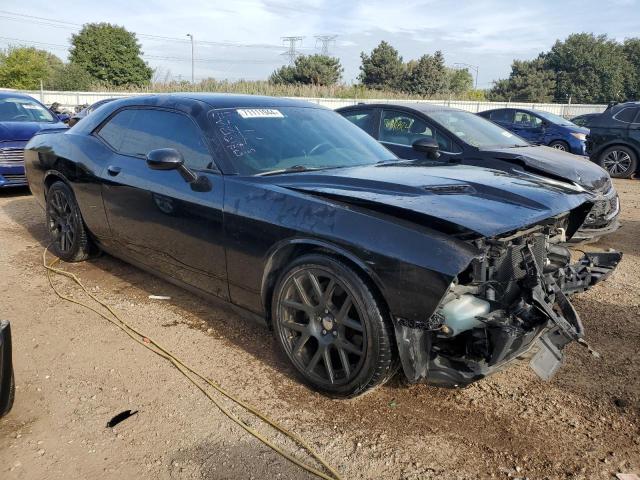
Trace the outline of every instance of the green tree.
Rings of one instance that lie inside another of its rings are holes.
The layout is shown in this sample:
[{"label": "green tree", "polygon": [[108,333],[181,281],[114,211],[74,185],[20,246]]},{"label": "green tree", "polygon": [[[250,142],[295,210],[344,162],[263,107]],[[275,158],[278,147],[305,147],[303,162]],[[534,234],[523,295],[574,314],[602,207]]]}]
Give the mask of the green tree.
[{"label": "green tree", "polygon": [[45,88],[53,90],[70,91],[83,91],[90,90],[94,82],[93,78],[79,65],[72,63],[66,63],[55,67],[47,80],[44,84]]},{"label": "green tree", "polygon": [[640,38],[629,38],[624,41],[623,49],[625,56],[631,67],[626,80],[626,98],[629,100],[640,100]]},{"label": "green tree", "polygon": [[22,89],[36,89],[40,88],[40,80],[46,83],[54,69],[62,65],[62,61],[57,57],[48,52],[31,47],[17,47],[11,46],[5,51],[0,51],[0,87]]},{"label": "green tree", "polygon": [[306,55],[300,56],[295,59],[294,65],[290,66],[284,66],[273,72],[270,78],[270,82],[276,84],[306,84],[326,86],[338,83],[342,75],[343,69],[338,58],[328,57],[330,56],[315,54],[317,55]]},{"label": "green tree", "polygon": [[410,61],[406,66],[401,86],[402,90],[411,94],[423,96],[431,96],[445,91],[448,86],[447,70],[444,63],[444,57],[440,51],[436,51],[434,55],[425,54],[416,61]]},{"label": "green tree", "polygon": [[461,69],[447,68],[446,73],[449,92],[456,95],[460,95],[468,92],[473,89],[474,82],[473,77],[467,68]]},{"label": "green tree", "polygon": [[488,99],[494,101],[503,101],[550,102],[553,100],[556,93],[556,86],[555,73],[547,68],[545,64],[544,55],[533,60],[527,61],[514,60],[509,78],[496,81],[491,89],[487,94]]},{"label": "green tree", "polygon": [[148,84],[152,76],[152,70],[141,57],[142,53],[141,48],[134,33],[128,31],[124,28],[106,23],[85,24],[79,33],[73,35],[71,41],[70,62],[86,71],[94,80],[116,86],[130,85],[141,86]]},{"label": "green tree", "polygon": [[370,56],[363,52],[361,54],[361,62],[359,80],[367,87],[377,89],[395,89],[399,87],[402,80],[404,69],[403,61],[397,50],[385,41],[381,41],[379,45],[373,49]]},{"label": "green tree", "polygon": [[566,101],[570,96],[574,102],[582,103],[606,103],[613,100],[621,100],[625,98],[625,87],[628,83],[628,73],[631,69],[624,52],[622,45],[604,35],[597,36],[589,33],[571,34],[566,40],[556,42],[544,59],[545,67],[555,72],[556,80],[555,97],[557,101]]}]

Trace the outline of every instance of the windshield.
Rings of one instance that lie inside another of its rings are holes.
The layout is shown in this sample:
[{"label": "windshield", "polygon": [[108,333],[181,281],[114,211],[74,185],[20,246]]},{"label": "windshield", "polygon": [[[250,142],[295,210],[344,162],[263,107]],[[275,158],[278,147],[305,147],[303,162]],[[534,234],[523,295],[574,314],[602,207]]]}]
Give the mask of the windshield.
[{"label": "windshield", "polygon": [[578,126],[573,123],[559,116],[548,112],[543,111],[535,110],[535,113],[539,116],[553,124],[564,126]]},{"label": "windshield", "polygon": [[13,122],[55,122],[53,115],[50,111],[35,101],[24,98],[12,98],[0,98],[0,121]]},{"label": "windshield", "polygon": [[279,107],[277,108],[248,108],[215,110],[210,113],[214,129],[240,174],[252,175],[281,170],[292,169],[300,170],[337,168],[372,164],[398,158],[361,129],[333,111],[317,108],[295,107]]},{"label": "windshield", "polygon": [[465,111],[449,110],[430,112],[429,116],[461,140],[471,145],[481,149],[494,148],[504,148],[523,147],[529,145],[526,141],[486,119],[474,114]]}]

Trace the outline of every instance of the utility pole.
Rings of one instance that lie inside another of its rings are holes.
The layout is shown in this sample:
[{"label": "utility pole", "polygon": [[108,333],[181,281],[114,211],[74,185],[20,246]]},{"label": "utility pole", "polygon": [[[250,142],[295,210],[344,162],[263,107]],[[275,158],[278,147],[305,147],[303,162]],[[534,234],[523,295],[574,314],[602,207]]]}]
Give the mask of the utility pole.
[{"label": "utility pole", "polygon": [[191,81],[194,86],[195,84],[195,70],[194,63],[195,65],[194,50],[194,38],[192,34],[189,33],[185,36],[190,37],[191,43]]},{"label": "utility pole", "polygon": [[321,54],[327,56],[329,55],[330,51],[330,45],[335,45],[335,41],[338,35],[315,35],[316,41],[316,48],[320,42],[321,47]]},{"label": "utility pole", "polygon": [[291,66],[299,54],[297,50],[298,44],[301,44],[304,37],[302,36],[287,36],[285,37],[281,37],[283,43],[288,43],[288,50],[282,53],[282,55],[287,56],[289,60],[288,61]]},{"label": "utility pole", "polygon": [[458,63],[454,63],[454,65],[462,67],[470,68],[475,71],[475,87],[473,88],[477,89],[478,85],[478,78],[479,66],[460,62],[456,62]]}]

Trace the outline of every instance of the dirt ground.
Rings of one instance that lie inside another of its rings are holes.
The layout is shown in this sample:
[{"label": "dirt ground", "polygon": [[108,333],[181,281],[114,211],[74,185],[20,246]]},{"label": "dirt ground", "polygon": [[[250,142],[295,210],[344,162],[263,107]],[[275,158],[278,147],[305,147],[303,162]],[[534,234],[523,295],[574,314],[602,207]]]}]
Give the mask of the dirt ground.
[{"label": "dirt ground", "polygon": [[[624,228],[588,249],[616,248],[625,252],[623,263],[609,281],[573,299],[585,323],[588,341],[603,356],[598,360],[578,345],[569,346],[565,366],[550,383],[541,382],[526,365],[519,365],[461,391],[444,390],[422,385],[406,386],[399,379],[363,397],[347,401],[330,400],[301,385],[268,331],[221,307],[209,303],[107,255],[76,265],[65,265],[135,326],[174,350],[182,358],[309,441],[347,478],[466,479],[486,478],[571,479],[613,478],[615,472],[640,472],[640,181],[617,181],[622,200]],[[136,344],[115,327],[93,313],[58,299],[49,288],[40,260],[46,237],[42,212],[28,192],[0,192],[0,316],[12,322],[17,389],[14,410],[0,421],[0,479],[121,479],[140,478],[181,479],[312,479],[232,423],[168,363]],[[104,425],[116,414],[127,409],[139,412],[111,430]],[[170,295],[170,301],[149,300],[151,295]],[[290,443],[261,426],[284,447]],[[67,292],[79,292],[61,279]],[[257,421],[243,416],[251,426]]]}]

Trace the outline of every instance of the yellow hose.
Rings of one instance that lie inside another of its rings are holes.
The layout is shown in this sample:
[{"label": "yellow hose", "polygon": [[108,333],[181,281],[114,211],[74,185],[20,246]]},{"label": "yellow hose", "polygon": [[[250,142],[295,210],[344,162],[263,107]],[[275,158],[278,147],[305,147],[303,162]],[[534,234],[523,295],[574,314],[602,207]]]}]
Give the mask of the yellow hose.
[{"label": "yellow hose", "polygon": [[[179,359],[168,350],[149,337],[127,323],[106,303],[98,298],[85,287],[78,277],[74,274],[55,267],[60,261],[59,257],[55,259],[48,265],[46,259],[48,246],[43,252],[43,265],[46,270],[49,283],[56,295],[62,299],[88,309],[115,325],[136,342],[168,361],[175,367],[216,405],[227,417],[263,443],[291,462],[308,472],[326,480],[342,480],[341,476],[316,452],[303,439],[260,412],[254,407],[241,400]],[[247,425],[232,413],[206,390],[204,386],[198,382],[198,378],[212,387],[221,394],[257,417],[295,442],[302,447],[330,473],[330,475],[321,471],[294,457],[277,446],[257,431]],[[55,286],[52,280],[51,273],[67,277],[73,280],[89,297],[108,311],[113,318],[91,306],[61,293]]]}]

